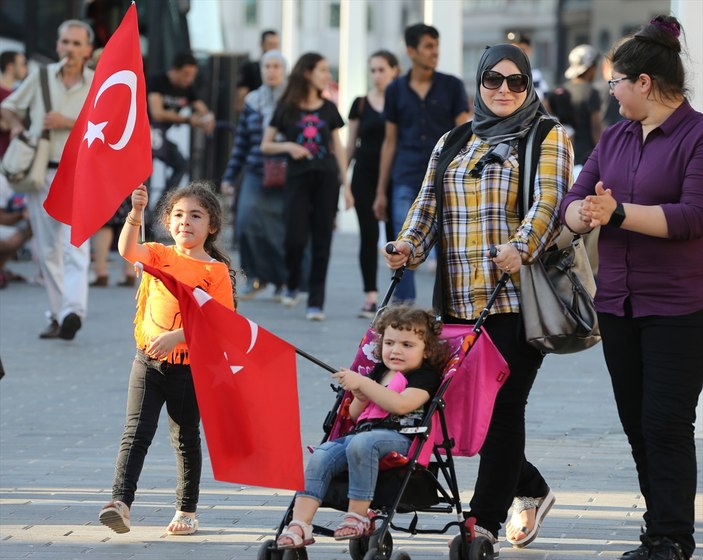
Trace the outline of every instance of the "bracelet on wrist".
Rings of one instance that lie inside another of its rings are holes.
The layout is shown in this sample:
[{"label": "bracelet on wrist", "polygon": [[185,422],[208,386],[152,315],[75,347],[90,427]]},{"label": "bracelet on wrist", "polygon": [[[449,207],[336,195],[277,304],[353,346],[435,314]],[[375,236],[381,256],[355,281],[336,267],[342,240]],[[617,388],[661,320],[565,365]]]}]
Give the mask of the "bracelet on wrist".
[{"label": "bracelet on wrist", "polygon": [[137,220],[132,217],[131,213],[128,213],[126,219],[126,223],[132,226],[137,226],[137,227],[141,226],[142,222]]}]

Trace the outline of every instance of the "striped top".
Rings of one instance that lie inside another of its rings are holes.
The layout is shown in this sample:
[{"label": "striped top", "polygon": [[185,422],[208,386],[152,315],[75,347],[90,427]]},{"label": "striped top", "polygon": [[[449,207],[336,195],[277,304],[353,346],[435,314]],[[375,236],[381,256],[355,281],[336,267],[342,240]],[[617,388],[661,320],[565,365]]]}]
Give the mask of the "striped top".
[{"label": "striped top", "polygon": [[[442,231],[444,312],[451,316],[468,320],[476,319],[485,307],[501,273],[487,253],[489,247],[509,242],[515,245],[525,263],[530,263],[552,242],[559,229],[558,210],[561,201],[571,184],[573,164],[572,147],[564,128],[557,124],[543,141],[534,184],[534,203],[523,220],[519,218],[517,141],[512,145],[510,156],[502,163],[487,164],[480,178],[470,177],[469,172],[490,147],[473,135],[449,165],[444,176]],[[415,249],[408,268],[414,268],[426,259],[437,238],[435,184],[435,169],[446,138],[446,133],[434,148],[420,192],[397,239],[408,242]],[[491,313],[519,313],[519,275],[514,275],[491,309]]]},{"label": "striped top", "polygon": [[242,113],[239,117],[235,133],[233,147],[221,181],[232,183],[245,168],[249,171],[258,175],[263,175],[263,156],[260,146],[263,134],[263,116],[251,107],[245,103]]}]

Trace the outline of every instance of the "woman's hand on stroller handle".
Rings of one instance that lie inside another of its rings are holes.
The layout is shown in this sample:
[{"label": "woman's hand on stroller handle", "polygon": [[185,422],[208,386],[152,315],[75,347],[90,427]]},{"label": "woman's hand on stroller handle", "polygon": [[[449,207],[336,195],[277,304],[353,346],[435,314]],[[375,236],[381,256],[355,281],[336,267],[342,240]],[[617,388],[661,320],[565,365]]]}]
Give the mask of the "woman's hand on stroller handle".
[{"label": "woman's hand on stroller handle", "polygon": [[411,254],[411,248],[408,242],[400,241],[394,241],[386,244],[385,249],[384,257],[389,268],[393,269],[397,269],[407,264]]},{"label": "woman's hand on stroller handle", "polygon": [[518,272],[522,263],[520,254],[513,244],[509,243],[496,246],[491,244],[486,254],[486,256],[490,257],[501,271],[510,274]]}]

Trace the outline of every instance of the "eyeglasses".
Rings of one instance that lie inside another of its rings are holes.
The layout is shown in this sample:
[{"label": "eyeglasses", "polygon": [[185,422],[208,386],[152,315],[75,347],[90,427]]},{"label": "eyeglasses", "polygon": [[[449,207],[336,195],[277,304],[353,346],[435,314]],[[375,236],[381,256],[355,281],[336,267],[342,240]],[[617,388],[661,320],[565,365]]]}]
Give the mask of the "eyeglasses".
[{"label": "eyeglasses", "polygon": [[614,79],[608,80],[607,83],[608,83],[610,92],[614,91],[616,85],[621,81],[627,79],[627,76],[622,76],[622,77]]},{"label": "eyeglasses", "polygon": [[507,81],[507,85],[510,91],[517,93],[521,93],[525,91],[529,84],[529,76],[522,74],[514,74],[505,76],[498,72],[488,70],[483,73],[481,83],[486,89],[494,90],[500,88],[504,81]]}]

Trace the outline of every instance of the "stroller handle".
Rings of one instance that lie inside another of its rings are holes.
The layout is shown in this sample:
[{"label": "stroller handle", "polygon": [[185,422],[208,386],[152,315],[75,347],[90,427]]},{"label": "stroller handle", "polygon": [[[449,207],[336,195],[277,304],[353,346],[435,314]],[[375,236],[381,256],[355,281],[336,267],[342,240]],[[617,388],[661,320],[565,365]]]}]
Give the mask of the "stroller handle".
[{"label": "stroller handle", "polygon": [[[495,302],[500,292],[505,286],[510,279],[511,275],[507,272],[503,272],[498,281],[486,304],[486,306],[482,311],[474,324],[474,332],[479,333],[481,332],[481,328],[489,314],[491,308]],[[498,255],[498,251],[495,245],[489,245],[489,257],[494,258]]]},{"label": "stroller handle", "polygon": [[[390,285],[377,311],[376,315],[377,317],[388,304],[397,285],[399,283],[403,276],[406,266],[404,265],[399,268],[394,270],[392,276]],[[386,253],[391,254],[399,254],[399,252],[393,244],[389,242],[385,246]]]}]

